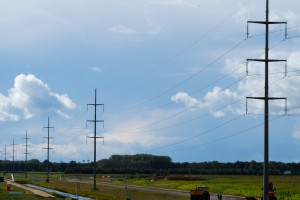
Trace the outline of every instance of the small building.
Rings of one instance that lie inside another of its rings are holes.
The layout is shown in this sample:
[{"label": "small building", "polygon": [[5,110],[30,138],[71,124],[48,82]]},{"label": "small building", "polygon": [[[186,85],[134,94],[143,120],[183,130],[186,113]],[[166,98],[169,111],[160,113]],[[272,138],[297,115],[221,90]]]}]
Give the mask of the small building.
[{"label": "small building", "polygon": [[284,171],[284,173],[282,174],[287,175],[291,175],[293,173],[290,171]]}]

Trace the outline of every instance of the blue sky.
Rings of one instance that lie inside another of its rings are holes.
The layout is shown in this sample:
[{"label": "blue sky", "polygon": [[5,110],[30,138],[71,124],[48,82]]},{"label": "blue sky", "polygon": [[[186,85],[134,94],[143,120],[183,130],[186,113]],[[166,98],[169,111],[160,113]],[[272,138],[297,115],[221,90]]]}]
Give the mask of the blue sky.
[{"label": "blue sky", "polygon": [[[99,120],[104,120],[104,126],[97,124],[98,135],[106,139],[97,141],[97,159],[107,158],[114,154],[126,154],[147,153],[157,155],[168,155],[176,162],[197,162],[208,161],[233,162],[238,161],[263,160],[263,101],[248,100],[248,114],[246,114],[246,96],[264,96],[264,64],[254,62],[248,63],[248,73],[246,77],[246,58],[261,58],[264,54],[264,27],[260,25],[250,24],[249,29],[250,38],[246,38],[247,20],[265,20],[265,2],[260,0],[125,0],[104,1],[100,0],[59,0],[43,1],[32,0],[20,1],[1,1],[0,14],[0,128],[1,139],[0,143],[1,159],[4,159],[5,143],[7,147],[7,159],[12,159],[12,144],[14,139],[16,145],[16,160],[24,160],[26,129],[29,137],[29,158],[46,159],[46,142],[47,130],[42,130],[47,124],[48,115],[54,130],[49,135],[55,139],[50,141],[50,147],[55,148],[50,154],[50,161],[82,161],[93,160],[93,141],[85,137],[93,135],[93,124],[86,121],[93,119],[94,111],[92,107],[87,110],[87,104],[94,103],[94,89],[97,88],[98,102],[105,104],[103,112],[99,106],[97,114]],[[285,63],[270,64],[270,97],[287,97],[288,115],[284,115],[285,101],[270,101],[270,160],[286,162],[300,162],[300,156],[300,75],[300,13],[300,2],[293,0],[280,1],[270,0],[270,20],[288,21],[288,38],[284,40],[284,25],[272,25],[270,29],[270,58],[279,59],[287,59],[287,76],[285,76]]]}]

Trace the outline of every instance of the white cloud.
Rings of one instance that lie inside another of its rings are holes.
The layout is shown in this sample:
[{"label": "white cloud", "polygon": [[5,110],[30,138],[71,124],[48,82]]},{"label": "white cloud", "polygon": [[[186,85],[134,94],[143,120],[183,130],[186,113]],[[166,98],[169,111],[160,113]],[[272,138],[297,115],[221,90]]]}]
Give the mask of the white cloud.
[{"label": "white cloud", "polygon": [[[166,117],[170,115],[174,111],[161,111],[157,110],[152,112],[147,115],[142,116],[138,115],[132,118],[127,118],[123,116],[119,116],[122,118],[117,119],[114,116],[114,120],[117,120],[118,122],[111,125],[106,123],[105,127],[111,127],[100,136],[104,136],[105,144],[102,148],[105,148],[107,153],[116,154],[121,154],[125,152],[132,153],[140,152],[144,151],[171,143],[178,140],[179,136],[174,135],[174,132],[155,131],[156,127],[158,129],[162,127],[169,126],[165,123],[157,123],[157,119]],[[171,121],[167,123],[172,123]]]},{"label": "white cloud", "polygon": [[44,112],[54,112],[63,116],[67,116],[60,110],[65,109],[72,109],[76,108],[76,104],[69,98],[67,94],[60,95],[55,93],[51,91],[47,84],[43,83],[42,81],[31,74],[27,75],[21,74],[15,78],[15,83],[13,88],[9,89],[7,97],[1,94],[0,95],[1,102],[0,107],[0,120],[4,121],[7,120],[17,120],[20,118],[15,114],[11,114],[14,112],[11,110],[21,110],[25,118],[28,119],[40,114]]},{"label": "white cloud", "polygon": [[[177,103],[183,102],[187,108],[196,109],[206,109],[216,117],[220,117],[225,115],[225,111],[217,111],[216,109],[229,104],[239,99],[249,97],[264,97],[264,64],[259,62],[250,62],[248,66],[249,73],[249,77],[244,78],[238,83],[236,88],[223,90],[222,91],[221,87],[215,86],[212,91],[207,93],[201,101],[184,92],[180,92],[170,98],[171,100]],[[269,74],[269,97],[287,97],[287,102],[288,114],[295,114],[300,113],[300,95],[299,91],[300,79],[298,75],[297,75],[300,68],[298,64],[300,61],[300,52],[292,52],[288,57],[288,77],[285,78],[285,64],[282,62],[274,63],[270,63]],[[245,76],[245,72],[246,68],[245,61],[238,59],[226,59],[223,71],[231,77],[236,79]],[[247,102],[248,113],[263,114],[264,102],[265,101],[252,99],[248,99]],[[269,101],[271,115],[272,114],[285,114],[285,100]],[[245,113],[245,105],[239,104],[240,105],[234,108],[231,107],[228,109],[235,113]],[[273,52],[273,54],[277,54],[277,52]]]},{"label": "white cloud", "polygon": [[293,138],[298,139],[300,139],[300,131],[294,131],[293,134]]},{"label": "white cloud", "polygon": [[[300,61],[300,52],[292,52],[288,55],[286,55],[288,61],[287,66],[288,75],[289,76],[285,77],[285,62],[271,63],[269,65],[269,97],[286,97],[287,99],[288,113],[290,114],[299,113],[300,99],[299,89],[300,81],[299,76],[297,75],[300,68],[298,64]],[[236,92],[239,96],[244,97],[250,96],[255,97],[264,97],[264,63],[258,62],[249,62],[248,65],[249,76],[240,81],[237,88]],[[234,78],[239,78],[246,74],[245,72],[246,68],[245,61],[238,59],[227,59],[225,63],[224,70],[225,74],[236,71],[230,75]],[[252,100],[248,99],[248,111],[251,113],[258,113],[262,114],[264,105],[263,101],[259,100]],[[270,101],[270,109],[273,114],[284,114],[285,100],[279,100],[277,101]],[[272,51],[273,56],[279,53]]]},{"label": "white cloud", "polygon": [[[221,117],[225,116],[225,111],[223,110],[217,110],[223,107],[222,106],[229,104],[241,98],[236,94],[238,93],[233,92],[228,89],[223,90],[219,87],[215,86],[212,91],[207,93],[203,99],[204,100],[198,100],[192,97],[188,94],[183,92],[180,92],[175,95],[171,97],[171,100],[177,103],[182,102],[184,103],[186,107],[192,109],[190,110],[201,109],[207,110],[215,117]],[[238,110],[233,111],[238,113]],[[227,110],[232,108],[228,107]]]},{"label": "white cloud", "polygon": [[273,9],[270,13],[270,20],[275,21],[284,21],[288,22],[289,27],[292,26],[298,25],[300,21],[299,18],[300,16],[295,13],[291,10],[285,11],[281,11]]},{"label": "white cloud", "polygon": [[95,66],[90,69],[97,72],[102,72],[102,69],[98,67],[95,67]]},{"label": "white cloud", "polygon": [[67,144],[65,145],[52,145],[52,148],[53,146],[55,152],[59,154],[60,156],[65,157],[71,159],[75,159],[79,157],[81,155],[82,149],[81,150],[82,145]]},{"label": "white cloud", "polygon": [[117,25],[112,27],[111,27],[107,29],[107,30],[111,32],[116,33],[127,35],[132,35],[137,33],[137,31],[133,29],[126,27],[123,25]]},{"label": "white cloud", "polygon": [[173,101],[177,103],[182,102],[184,103],[187,108],[194,109],[195,105],[196,107],[198,103],[199,105],[200,103],[197,99],[193,98],[186,93],[182,92],[178,92],[177,94],[172,96],[171,99]]},{"label": "white cloud", "polygon": [[0,121],[11,120],[15,121],[19,120],[19,117],[16,115],[11,113],[9,109],[10,99],[7,97],[1,94],[0,95]]}]

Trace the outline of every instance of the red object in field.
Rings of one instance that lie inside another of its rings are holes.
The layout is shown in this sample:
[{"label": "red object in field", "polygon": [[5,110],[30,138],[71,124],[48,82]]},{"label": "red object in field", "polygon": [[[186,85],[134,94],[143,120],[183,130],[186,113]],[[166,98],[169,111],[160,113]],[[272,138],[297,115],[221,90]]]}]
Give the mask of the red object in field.
[{"label": "red object in field", "polygon": [[[276,196],[275,198],[276,193],[276,189],[274,188],[272,183],[270,181],[269,185],[269,189],[268,187],[269,191],[269,200],[277,200]],[[262,195],[261,200],[263,200],[263,196],[264,194],[262,190]],[[262,189],[263,191],[263,188]]]},{"label": "red object in field", "polygon": [[11,191],[11,184],[7,184],[7,191]]}]

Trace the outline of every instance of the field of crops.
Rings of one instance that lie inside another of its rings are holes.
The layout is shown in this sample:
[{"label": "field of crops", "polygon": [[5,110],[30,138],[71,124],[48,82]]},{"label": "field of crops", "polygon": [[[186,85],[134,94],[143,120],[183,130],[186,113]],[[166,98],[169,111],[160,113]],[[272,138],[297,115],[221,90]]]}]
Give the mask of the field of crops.
[{"label": "field of crops", "polygon": [[[187,191],[193,189],[197,186],[203,185],[208,186],[211,193],[219,193],[237,195],[246,197],[251,196],[259,198],[261,194],[262,180],[262,176],[237,176],[191,175],[171,175],[166,177],[158,176],[127,176],[126,181],[128,185],[136,185],[154,188],[164,188],[182,190]],[[99,190],[92,190],[91,179],[92,175],[78,175],[52,174],[50,177],[50,183],[45,183],[45,174],[37,173],[29,173],[26,181],[23,174],[16,174],[16,181],[27,182],[37,185],[75,194],[78,193],[80,195],[102,200],[114,200],[125,199],[126,195],[125,184],[125,175],[115,175],[113,179],[103,179],[98,175],[97,183],[114,181],[111,183],[122,187],[118,188],[107,185],[103,186],[103,185],[98,186]],[[287,200],[300,200],[300,176],[271,176],[270,180],[276,188],[278,199]],[[132,199],[138,199],[149,200],[153,199],[160,200],[166,200],[170,199],[177,200],[188,200],[188,197],[167,194],[163,194],[131,189],[127,192]],[[75,182],[66,182],[69,180],[73,180]]]},{"label": "field of crops", "polygon": [[[193,179],[197,179],[197,176],[184,176],[170,176],[163,180],[159,180],[153,181],[145,179],[132,179],[127,181],[128,183],[133,184],[155,187],[188,190],[194,189],[197,186],[203,185],[208,186],[211,193],[220,193],[227,194],[238,195],[246,197],[252,196],[258,198],[261,196],[261,189],[263,184],[262,182],[263,178],[260,176],[215,176],[211,175],[203,176],[198,176],[198,180],[191,180]],[[271,183],[272,181],[275,187],[276,187],[277,195],[276,195],[278,199],[296,199],[300,200],[300,176],[273,176],[269,178]]]}]

